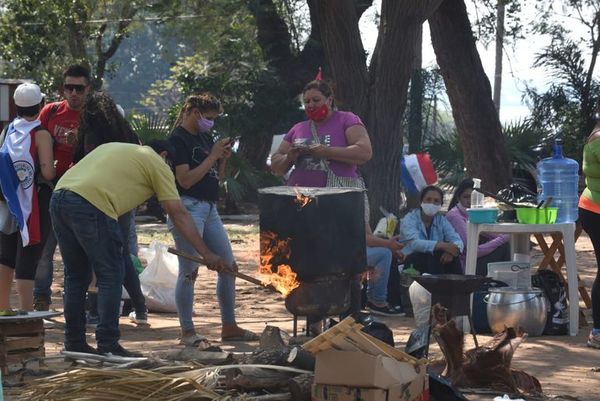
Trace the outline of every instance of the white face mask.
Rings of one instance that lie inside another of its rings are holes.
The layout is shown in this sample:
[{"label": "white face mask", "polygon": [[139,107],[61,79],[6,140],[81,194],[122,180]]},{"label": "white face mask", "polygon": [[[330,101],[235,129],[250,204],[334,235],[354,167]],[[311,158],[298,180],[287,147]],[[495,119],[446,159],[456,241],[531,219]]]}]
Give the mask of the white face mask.
[{"label": "white face mask", "polygon": [[441,205],[438,205],[430,203],[421,203],[421,208],[424,214],[431,217],[437,214],[441,209]]}]

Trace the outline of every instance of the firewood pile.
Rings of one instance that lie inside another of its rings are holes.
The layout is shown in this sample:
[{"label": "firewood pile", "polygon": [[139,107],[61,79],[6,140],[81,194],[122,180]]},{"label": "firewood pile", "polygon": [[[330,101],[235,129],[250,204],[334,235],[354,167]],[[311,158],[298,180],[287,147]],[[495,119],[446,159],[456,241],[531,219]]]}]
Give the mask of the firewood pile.
[{"label": "firewood pile", "polygon": [[76,369],[34,380],[23,388],[18,399],[30,401],[103,400],[162,400],[166,401],[193,400],[245,401],[296,400],[309,401],[315,360],[311,354],[299,346],[290,346],[285,335],[277,327],[267,326],[262,334],[259,349],[251,354],[235,355],[215,349],[205,350],[188,347],[171,352],[160,357],[142,358],[123,358],[103,359],[97,356],[82,354],[68,356],[78,361]]}]

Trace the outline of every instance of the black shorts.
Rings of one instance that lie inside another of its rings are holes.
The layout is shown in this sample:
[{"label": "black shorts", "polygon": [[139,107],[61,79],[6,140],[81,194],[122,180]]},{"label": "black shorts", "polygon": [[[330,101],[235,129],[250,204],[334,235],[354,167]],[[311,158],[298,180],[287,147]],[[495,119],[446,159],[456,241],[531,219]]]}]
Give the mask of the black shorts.
[{"label": "black shorts", "polygon": [[51,227],[49,212],[49,203],[52,192],[51,188],[45,185],[40,185],[38,191],[38,200],[40,215],[40,243],[30,246],[23,247],[20,232],[9,234],[0,233],[0,264],[15,269],[15,279],[34,280],[37,264],[40,258]]}]

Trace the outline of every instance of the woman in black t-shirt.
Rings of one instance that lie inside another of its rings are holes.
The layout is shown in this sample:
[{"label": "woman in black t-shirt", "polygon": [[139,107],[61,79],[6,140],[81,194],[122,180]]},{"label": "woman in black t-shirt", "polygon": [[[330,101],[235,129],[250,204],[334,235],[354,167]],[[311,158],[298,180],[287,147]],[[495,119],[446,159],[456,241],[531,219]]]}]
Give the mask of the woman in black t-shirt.
[{"label": "woman in black t-shirt", "polygon": [[[187,97],[169,139],[177,152],[173,159],[177,186],[183,203],[191,215],[206,244],[213,252],[222,257],[232,270],[237,269],[230,242],[217,210],[216,203],[218,199],[219,178],[223,176],[226,163],[231,154],[232,142],[228,137],[215,142],[210,132],[216,117],[224,111],[218,99],[208,92]],[[194,283],[198,272],[198,263],[179,257],[179,272],[176,288],[176,303],[181,329],[181,344],[207,347],[206,339],[196,333],[192,319]],[[258,340],[258,335],[237,326],[235,319],[235,276],[220,271],[217,282],[217,293],[221,314],[222,327],[221,336],[223,341],[249,341]],[[169,221],[169,228],[174,238],[178,250],[191,254],[196,254],[193,248]]]}]

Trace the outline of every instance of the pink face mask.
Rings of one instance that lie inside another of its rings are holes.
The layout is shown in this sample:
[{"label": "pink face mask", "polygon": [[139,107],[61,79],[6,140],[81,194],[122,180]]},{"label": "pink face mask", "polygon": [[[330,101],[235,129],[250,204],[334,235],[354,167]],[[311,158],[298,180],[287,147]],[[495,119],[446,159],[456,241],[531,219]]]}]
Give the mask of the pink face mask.
[{"label": "pink face mask", "polygon": [[201,119],[197,121],[197,127],[199,132],[201,133],[205,133],[209,131],[214,125],[214,121],[201,117]]}]

